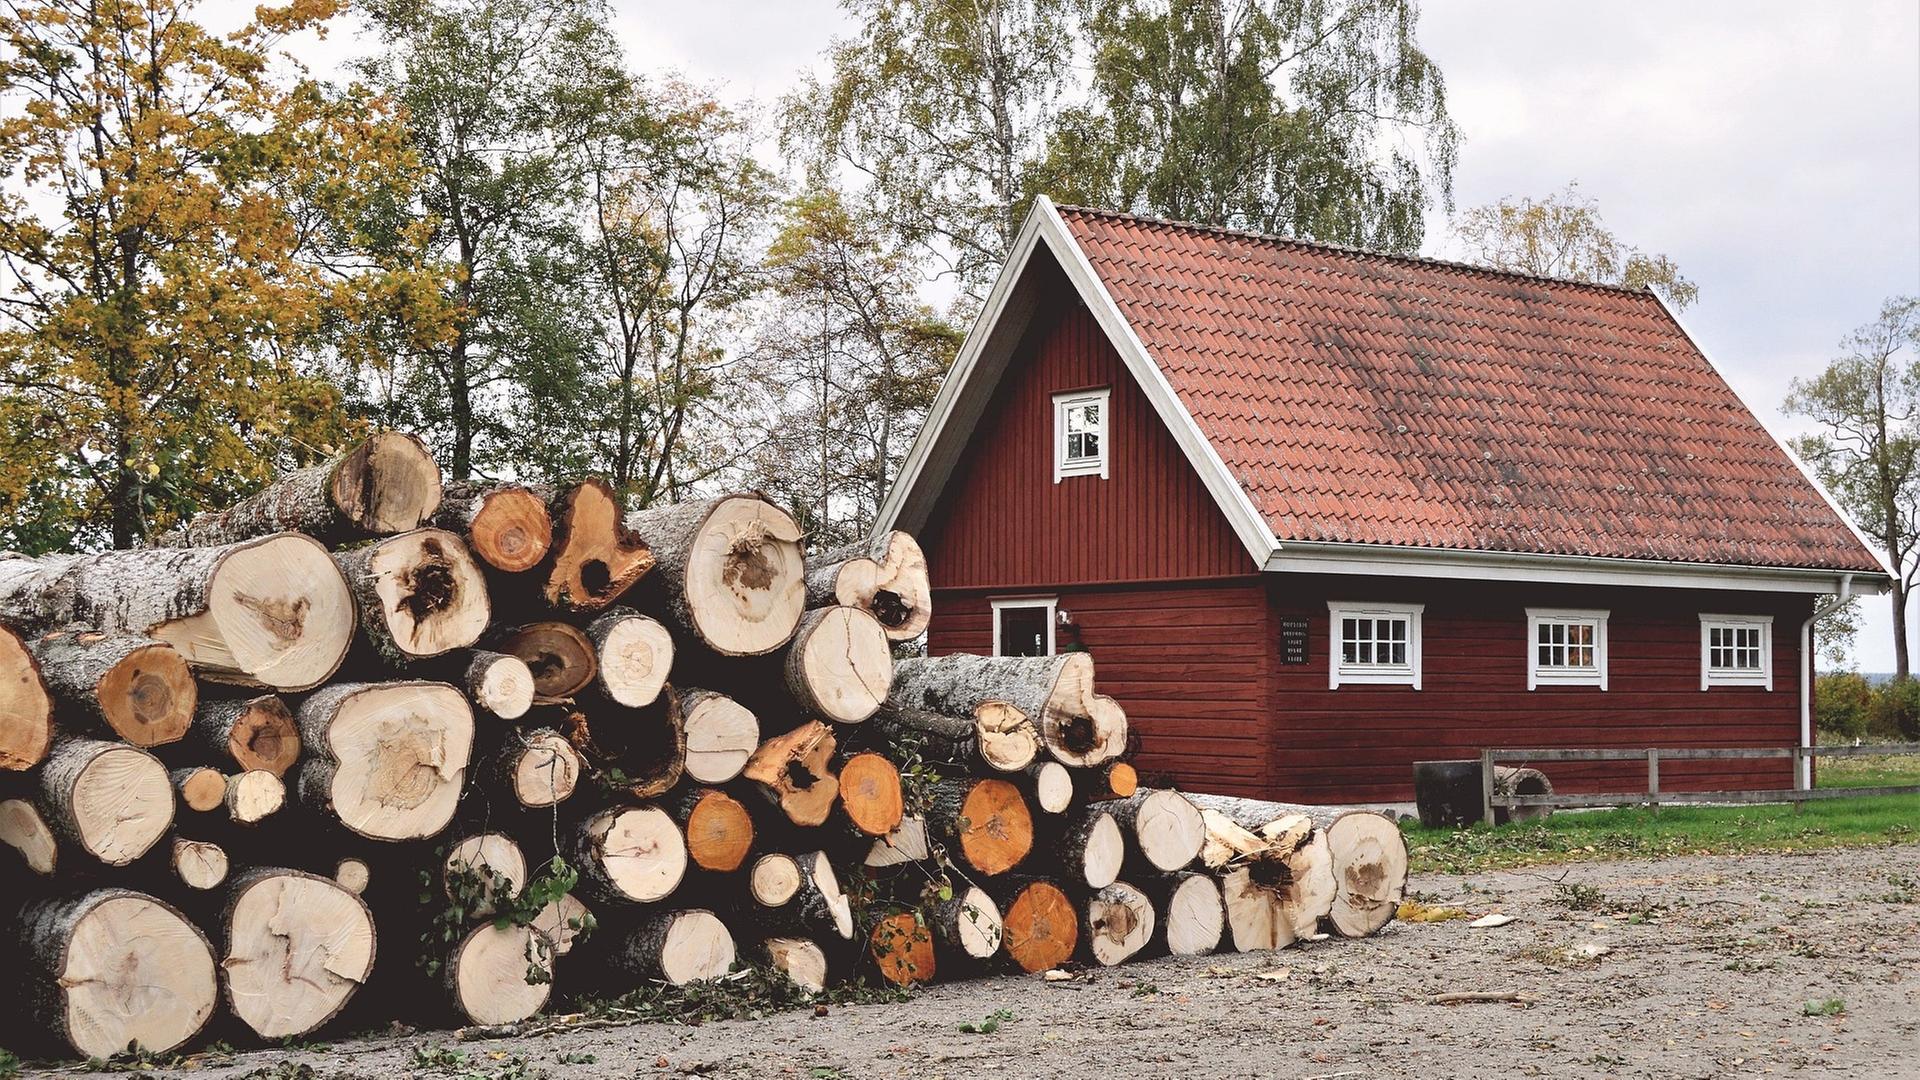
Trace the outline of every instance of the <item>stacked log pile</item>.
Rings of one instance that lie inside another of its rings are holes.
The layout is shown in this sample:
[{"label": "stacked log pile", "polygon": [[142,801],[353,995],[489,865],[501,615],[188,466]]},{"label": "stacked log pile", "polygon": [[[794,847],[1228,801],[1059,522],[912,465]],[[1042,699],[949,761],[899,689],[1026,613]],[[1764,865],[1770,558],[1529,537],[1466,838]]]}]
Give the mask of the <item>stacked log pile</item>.
[{"label": "stacked log pile", "polygon": [[754,492],[625,512],[608,486],[447,485],[419,440],[386,432],[134,551],[42,558],[0,555],[0,841],[19,858],[0,938],[17,1007],[65,1053],[168,1052],[203,1036],[256,1041],[306,1037],[340,1018],[497,1025],[526,1019],[563,997],[717,978],[740,964],[766,965],[811,991],[864,974],[899,983],[1229,948],[1276,948],[1322,932],[1362,936],[1390,919],[1405,882],[1406,851],[1391,820],[1139,789],[1124,709],[1097,690],[1091,656],[904,658],[931,616],[926,562],[905,533],[807,558],[795,520]]}]

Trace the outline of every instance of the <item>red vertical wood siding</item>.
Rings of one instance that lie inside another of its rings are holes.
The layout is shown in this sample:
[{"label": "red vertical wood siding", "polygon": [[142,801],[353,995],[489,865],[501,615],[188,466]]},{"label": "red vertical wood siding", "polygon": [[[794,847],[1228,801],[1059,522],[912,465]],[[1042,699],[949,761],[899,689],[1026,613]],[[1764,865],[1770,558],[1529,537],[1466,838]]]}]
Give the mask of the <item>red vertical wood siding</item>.
[{"label": "red vertical wood siding", "polygon": [[[940,507],[919,538],[927,554],[932,582],[944,589],[1188,579],[1253,573],[1252,560],[1084,305],[1064,302],[1046,304],[1013,360],[945,490]],[[1053,482],[1053,395],[1058,392],[1111,386],[1108,427],[1109,477],[1080,476]]]}]

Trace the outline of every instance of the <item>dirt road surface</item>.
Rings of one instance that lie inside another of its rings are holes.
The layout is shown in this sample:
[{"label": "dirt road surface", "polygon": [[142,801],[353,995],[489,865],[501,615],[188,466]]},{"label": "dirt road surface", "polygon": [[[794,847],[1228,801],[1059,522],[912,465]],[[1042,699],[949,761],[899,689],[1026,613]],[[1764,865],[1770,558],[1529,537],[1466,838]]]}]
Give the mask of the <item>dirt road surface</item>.
[{"label": "dirt road surface", "polygon": [[[1516,921],[1496,929],[1470,929],[1464,920],[1394,924],[1372,940],[1314,942],[1282,952],[1153,961],[1093,972],[1066,983],[1013,977],[936,986],[907,1003],[835,1007],[823,1018],[802,1010],[758,1021],[688,1026],[645,1024],[468,1042],[444,1032],[334,1044],[323,1052],[253,1052],[156,1074],[200,1078],[450,1077],[459,1080],[704,1076],[818,1079],[1064,1077],[1512,1078],[1516,1076],[1696,1078],[1778,1076],[1920,1079],[1920,845],[1646,862],[1613,862],[1464,876],[1416,875],[1412,894],[1428,904],[1510,913]],[[1436,1004],[1433,996],[1458,990],[1519,994],[1513,1002]],[[960,1024],[1001,1016],[991,1034],[962,1034]]]}]

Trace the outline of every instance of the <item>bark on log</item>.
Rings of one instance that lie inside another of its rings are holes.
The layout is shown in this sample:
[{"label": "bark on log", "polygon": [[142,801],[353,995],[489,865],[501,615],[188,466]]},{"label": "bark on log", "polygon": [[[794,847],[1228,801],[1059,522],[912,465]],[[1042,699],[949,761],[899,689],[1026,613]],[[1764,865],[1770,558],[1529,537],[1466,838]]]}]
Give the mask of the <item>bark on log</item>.
[{"label": "bark on log", "polygon": [[400,668],[473,645],[487,629],[492,612],[485,579],[457,535],[438,529],[418,529],[333,555],[358,604],[361,629],[368,644],[383,663]]},{"label": "bark on log", "polygon": [[53,740],[53,700],[37,664],[21,637],[5,626],[0,626],[0,771],[22,771],[32,768],[44,760]]},{"label": "bark on log", "polygon": [[628,933],[606,946],[606,957],[615,971],[632,979],[659,979],[676,986],[723,977],[731,969],[736,955],[733,937],[725,924],[709,910],[691,909],[646,917]]},{"label": "bark on log", "polygon": [[1020,864],[1032,849],[1034,838],[1033,819],[1023,796],[1013,783],[997,779],[942,780],[929,786],[926,820],[930,832],[956,848],[965,864],[986,877],[1000,875]]},{"label": "bark on log", "polygon": [[226,796],[226,776],[220,770],[205,766],[191,766],[172,770],[169,776],[170,784],[178,796],[181,807],[196,813],[209,813],[222,807]]},{"label": "bark on log", "polygon": [[507,734],[504,742],[491,758],[488,768],[490,790],[504,792],[520,809],[545,810],[569,800],[575,794],[583,766],[578,752],[566,737],[552,728],[514,729]]},{"label": "bark on log", "polygon": [[925,631],[931,618],[932,597],[925,557],[915,539],[905,532],[891,531],[879,537],[822,553],[810,560],[806,578],[808,608],[842,605],[864,609],[875,616],[891,641],[910,641]]},{"label": "bark on log", "polygon": [[334,675],[354,636],[354,606],[348,587],[324,548],[311,538],[296,534],[278,534],[228,546],[171,550],[128,550],[41,559],[0,556],[0,622],[37,633],[82,626],[106,633],[143,635],[173,646],[201,676],[218,681],[296,691],[310,689]]},{"label": "bark on log", "polygon": [[475,648],[457,658],[458,671],[449,673],[478,709],[502,720],[513,721],[523,718],[534,704],[536,685],[531,668],[518,656]]},{"label": "bark on log", "polygon": [[361,898],[330,879],[289,869],[259,867],[236,876],[222,917],[223,951],[220,967],[230,1012],[263,1040],[305,1036],[334,1018],[372,974],[376,949],[376,934],[373,916]]},{"label": "bark on log", "polygon": [[1073,956],[1079,939],[1079,913],[1066,893],[1052,883],[1041,879],[1015,883],[1002,902],[1005,950],[1022,972],[1035,973],[1059,967]]},{"label": "bark on log", "polygon": [[809,721],[792,731],[765,741],[754,753],[742,771],[742,775],[797,826],[809,827],[821,825],[830,814],[838,793],[838,781],[832,770],[836,741],[832,731],[820,721]]},{"label": "bark on log", "polygon": [[617,601],[655,566],[656,553],[649,548],[647,539],[622,522],[619,501],[613,489],[603,481],[592,477],[567,490],[553,509],[553,560],[541,592],[547,604],[562,611],[595,612]]},{"label": "bark on log", "polygon": [[760,730],[757,716],[724,694],[704,689],[688,689],[681,694],[682,721],[686,742],[685,774],[700,784],[724,784],[738,777],[760,744]]},{"label": "bark on log", "polygon": [[601,615],[588,626],[587,635],[594,648],[597,660],[595,682],[601,693],[611,701],[629,708],[639,708],[653,703],[665,686],[674,658],[674,645],[671,634],[664,625],[629,608],[614,608]]},{"label": "bark on log", "polygon": [[628,709],[603,705],[596,707],[592,716],[576,708],[567,715],[565,735],[580,755],[584,765],[595,774],[604,787],[638,801],[664,794],[679,782],[684,772],[686,739],[677,695],[669,687],[656,703],[644,709]]},{"label": "bark on log", "polygon": [[952,899],[936,902],[926,914],[938,945],[975,966],[996,956],[1002,947],[1004,936],[1003,920],[999,907],[985,891],[976,886],[962,884],[953,890]]},{"label": "bark on log", "polygon": [[58,868],[58,841],[38,809],[29,799],[12,798],[0,801],[0,841],[17,851],[28,871],[41,876],[52,876]]},{"label": "bark on log", "polygon": [[884,837],[899,825],[904,815],[904,797],[899,770],[886,756],[871,752],[860,752],[846,756],[838,768],[838,799],[845,815],[858,831],[868,836]]},{"label": "bark on log", "polygon": [[671,813],[683,825],[689,856],[695,865],[704,870],[720,873],[733,872],[743,864],[754,843],[754,825],[746,807],[725,792],[709,788],[694,788],[683,793],[671,802]]},{"label": "bark on log", "polygon": [[1103,966],[1113,966],[1127,961],[1149,944],[1156,933],[1157,919],[1153,904],[1141,890],[1125,882],[1116,882],[1092,894],[1084,906],[1083,937],[1092,960]]},{"label": "bark on log", "polygon": [[54,745],[40,774],[41,808],[47,824],[59,839],[110,867],[126,866],[142,856],[168,831],[173,821],[174,793],[166,768],[148,752],[122,743],[63,738]]},{"label": "bark on log", "polygon": [[531,489],[520,485],[481,486],[467,480],[448,483],[432,522],[437,526],[460,535],[473,555],[488,566],[505,573],[517,573],[534,568],[546,558],[553,541],[553,521],[545,500]]},{"label": "bark on log", "polygon": [[838,606],[807,611],[799,622],[783,660],[787,692],[802,711],[841,723],[863,723],[886,701],[892,682],[893,664],[890,643],[878,620],[861,608]]},{"label": "bark on log", "polygon": [[219,997],[213,952],[205,936],[176,909],[152,897],[118,888],[30,902],[10,926],[21,963],[9,969],[22,987],[28,1022],[85,1058],[109,1058],[135,1044],[148,1053],[165,1054],[197,1037],[212,1015]]},{"label": "bark on log", "polygon": [[438,466],[418,437],[385,431],[356,444],[322,464],[287,473],[253,495],[224,510],[196,515],[182,526],[153,540],[155,547],[192,547],[228,544],[285,531],[302,532],[331,545],[415,529],[431,518],[441,501],[441,480]]},{"label": "bark on log", "polygon": [[775,853],[762,856],[750,870],[748,895],[755,906],[742,909],[740,920],[763,933],[801,933],[812,937],[831,936],[847,942],[854,939],[856,928],[851,902],[839,881],[830,857],[823,851],[816,851],[794,856]]},{"label": "bark on log", "polygon": [[805,580],[799,528],[789,515],[755,492],[652,508],[629,515],[626,525],[646,539],[657,562],[647,590],[674,627],[720,656],[757,656],[774,652],[790,640],[805,608]]},{"label": "bark on log", "polygon": [[169,866],[175,877],[188,888],[198,891],[209,891],[219,887],[226,881],[230,867],[228,854],[216,843],[173,836],[169,844]]},{"label": "bark on log", "polygon": [[243,771],[264,771],[283,778],[300,758],[300,742],[297,723],[282,699],[274,695],[261,695],[245,698],[222,698],[201,701],[194,719],[190,738],[223,767],[231,766]]},{"label": "bark on log", "polygon": [[447,1002],[464,1025],[500,1025],[517,1023],[534,1017],[544,1008],[553,988],[553,948],[551,942],[532,926],[483,924],[469,931],[450,952],[440,971],[441,985]]},{"label": "bark on log", "polygon": [[1159,917],[1152,951],[1178,956],[1202,955],[1214,952],[1219,946],[1227,929],[1221,887],[1212,876],[1204,873],[1183,871],[1165,875],[1155,875],[1139,879],[1135,885],[1150,899]]},{"label": "bark on log", "polygon": [[55,697],[69,731],[79,727],[90,733],[148,748],[180,741],[189,731],[197,701],[197,687],[187,661],[171,646],[142,636],[81,631],[56,631],[29,643],[48,689]]},{"label": "bark on log", "polygon": [[1086,801],[1095,802],[1128,798],[1134,795],[1138,789],[1138,775],[1134,766],[1124,761],[1116,761],[1092,769],[1079,771],[1076,780],[1076,789]]},{"label": "bark on log", "polygon": [[684,834],[668,813],[656,806],[612,807],[591,816],[566,837],[571,846],[570,860],[580,873],[581,884],[593,898],[614,903],[648,903],[665,899],[677,889],[688,868],[689,859]]},{"label": "bark on log", "polygon": [[[1232,862],[1253,867],[1252,882],[1243,888],[1260,888],[1272,894],[1278,917],[1288,922],[1295,937],[1305,937],[1324,915],[1342,936],[1366,936],[1390,920],[1404,893],[1408,860],[1404,840],[1396,824],[1383,814],[1210,796],[1194,796],[1197,805],[1254,833],[1263,848]],[[1209,861],[1219,861],[1218,849],[1235,844],[1215,845]],[[1333,826],[1353,817],[1336,835]],[[1217,824],[1213,831],[1220,835],[1229,831]],[[1236,846],[1249,847],[1244,834]],[[1280,869],[1263,866],[1278,859]],[[1229,894],[1230,913],[1235,898]]]},{"label": "bark on log", "polygon": [[1125,752],[1128,728],[1124,710],[1112,699],[1093,692],[1094,662],[1088,653],[1069,653],[1046,657],[992,657],[963,654],[900,660],[895,666],[895,687],[888,706],[967,716],[989,701],[1007,702],[1036,723],[1041,743],[1054,758],[1073,767],[1090,767],[1108,762]]},{"label": "bark on log", "polygon": [[284,807],[286,796],[285,786],[280,778],[265,770],[253,770],[230,775],[223,781],[222,804],[228,821],[239,826],[254,826],[280,811]]},{"label": "bark on log", "polygon": [[472,713],[463,696],[450,685],[429,682],[335,683],[311,695],[298,710],[302,739],[308,753],[300,772],[298,790],[301,803],[335,819],[351,832],[372,840],[401,841],[424,839],[438,834],[451,820],[462,790],[475,736]]},{"label": "bark on log", "polygon": [[1181,793],[1169,790],[1142,790],[1127,799],[1109,801],[1101,806],[1112,815],[1131,839],[1143,862],[1155,871],[1168,872],[1184,869],[1199,856],[1206,839],[1204,825],[1198,808]]},{"label": "bark on log", "polygon": [[1123,831],[1111,813],[1097,807],[1084,810],[1068,823],[1053,846],[1055,856],[1068,881],[1095,891],[1109,886],[1118,879],[1126,858],[1127,846]]},{"label": "bark on log", "polygon": [[759,948],[764,963],[772,970],[782,973],[798,987],[810,993],[822,993],[831,981],[831,966],[827,953],[818,943],[803,937],[771,937],[762,941]]},{"label": "bark on log", "polygon": [[526,664],[534,680],[536,702],[549,703],[569,700],[592,682],[597,670],[597,659],[592,643],[582,631],[564,622],[544,621],[523,625],[499,636],[493,645],[498,651],[516,656]]},{"label": "bark on log", "polygon": [[880,975],[887,981],[897,986],[906,986],[933,981],[936,970],[936,958],[931,930],[914,911],[906,911],[886,915],[876,920],[868,934],[868,950]]},{"label": "bark on log", "polygon": [[900,707],[892,700],[868,721],[866,734],[883,742],[897,753],[913,750],[928,761],[949,763],[967,772],[1020,772],[1031,768],[1041,749],[1037,730],[1021,711],[1006,702],[986,701],[968,716],[951,716],[920,708]]}]

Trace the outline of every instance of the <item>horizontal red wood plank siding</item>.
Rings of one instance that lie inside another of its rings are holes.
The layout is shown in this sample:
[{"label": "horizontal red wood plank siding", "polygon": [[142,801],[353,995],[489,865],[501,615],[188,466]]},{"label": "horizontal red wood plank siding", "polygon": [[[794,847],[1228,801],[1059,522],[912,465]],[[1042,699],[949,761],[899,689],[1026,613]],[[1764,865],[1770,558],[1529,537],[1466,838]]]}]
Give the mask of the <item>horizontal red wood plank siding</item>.
[{"label": "horizontal red wood plank siding", "polygon": [[[1047,585],[1203,578],[1252,573],[1252,560],[1087,309],[1069,294],[1044,305],[977,427],[932,519],[919,536],[936,588],[999,587],[1031,583]],[[1109,477],[1080,476],[1053,482],[1053,395],[1062,391],[1111,386],[1108,427]]]},{"label": "horizontal red wood plank siding", "polygon": [[[1268,583],[1274,619],[1305,618],[1309,623],[1309,662],[1283,665],[1272,643],[1273,797],[1308,802],[1411,799],[1413,761],[1475,757],[1482,748],[1790,747],[1799,736],[1799,632],[1811,599],[1784,594],[1561,586],[1511,583],[1274,575]],[[1329,599],[1423,603],[1423,688],[1373,686],[1329,687]],[[1526,607],[1588,608],[1609,610],[1609,689],[1564,686],[1527,691]],[[1772,614],[1774,690],[1749,687],[1700,689],[1699,615],[1703,612]],[[1661,763],[1662,789],[1689,790],[1790,787],[1792,766],[1784,761]],[[1645,766],[1554,763],[1541,766],[1558,790],[1572,792],[1640,790],[1645,784]]]},{"label": "horizontal red wood plank siding", "polygon": [[[1060,588],[1058,608],[1070,614],[1096,664],[1096,687],[1124,705],[1137,743],[1136,764],[1150,783],[1175,783],[1189,789],[1259,798],[1271,789],[1266,757],[1270,734],[1265,673],[1267,669],[1268,609],[1260,579],[1251,577],[1230,581],[1171,583],[1158,587]],[[990,594],[978,591],[938,590],[928,648],[933,655],[992,652]]]}]

